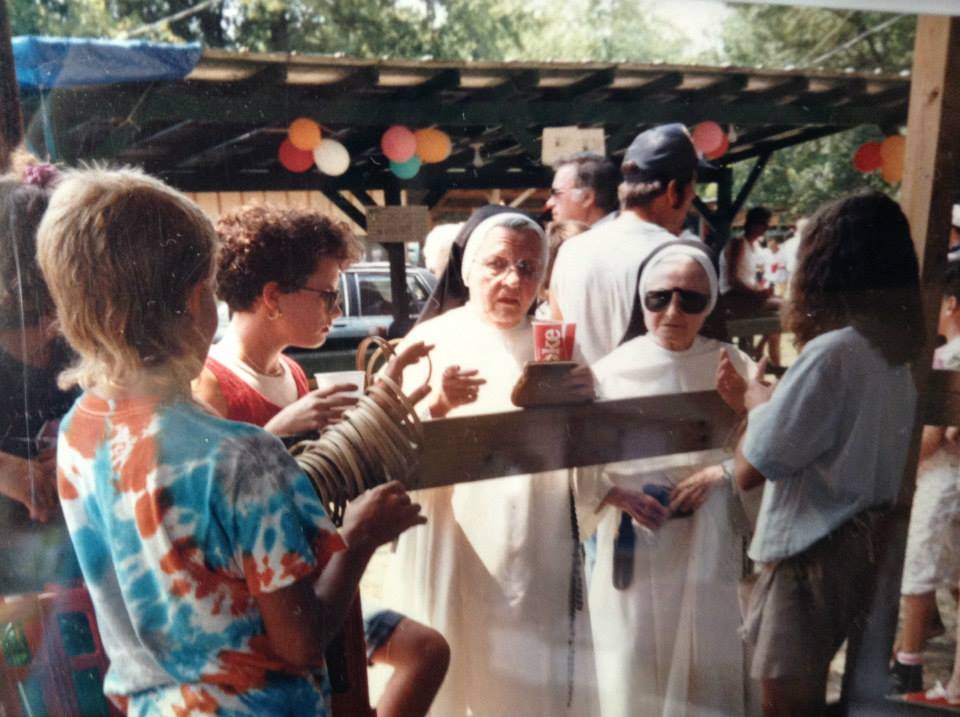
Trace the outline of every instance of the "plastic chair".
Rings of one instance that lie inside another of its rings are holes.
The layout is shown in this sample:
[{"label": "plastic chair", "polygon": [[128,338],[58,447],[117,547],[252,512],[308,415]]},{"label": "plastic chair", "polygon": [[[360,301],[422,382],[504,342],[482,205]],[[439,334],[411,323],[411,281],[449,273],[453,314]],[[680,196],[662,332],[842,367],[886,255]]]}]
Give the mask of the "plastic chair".
[{"label": "plastic chair", "polygon": [[6,598],[0,605],[0,704],[5,714],[15,717],[122,717],[122,713],[104,696],[102,689],[104,677],[109,663],[101,643],[91,600],[84,587]]}]

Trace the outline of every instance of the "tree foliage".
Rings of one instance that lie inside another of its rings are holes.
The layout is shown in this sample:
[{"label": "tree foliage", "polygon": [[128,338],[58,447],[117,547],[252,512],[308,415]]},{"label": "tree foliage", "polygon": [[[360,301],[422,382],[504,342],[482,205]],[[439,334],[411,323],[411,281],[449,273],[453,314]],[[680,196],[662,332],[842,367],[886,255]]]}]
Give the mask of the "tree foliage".
[{"label": "tree foliage", "polygon": [[[915,21],[912,17],[895,18],[888,14],[793,7],[752,5],[736,7],[725,25],[723,53],[729,63],[747,66],[808,67],[812,64],[833,70],[849,68],[861,72],[879,70],[886,73],[897,73],[911,68]],[[751,194],[750,203],[767,205],[790,218],[807,214],[824,202],[859,188],[868,187],[894,194],[899,188],[883,181],[877,173],[861,174],[852,167],[852,156],[862,142],[882,140],[885,133],[899,128],[865,126],[776,152]],[[742,163],[735,167],[735,183],[743,182],[750,168]],[[892,20],[884,29],[864,35]]]},{"label": "tree foliage", "polygon": [[[861,71],[897,72],[910,69],[911,63],[915,22],[911,16],[894,16],[884,13],[849,11],[796,7],[751,5],[735,6],[724,27],[723,52],[729,63],[751,66],[760,64],[771,67],[820,67]],[[880,30],[888,21],[893,23]]]},{"label": "tree foliage", "polygon": [[[899,72],[910,68],[915,23],[912,18],[900,18],[878,31],[870,32],[895,17],[887,14],[795,7],[752,5],[733,6],[714,49],[693,57],[682,30],[652,11],[658,0],[219,0],[197,14],[152,28],[142,39],[165,41],[202,41],[206,46],[257,51],[290,51],[372,57],[505,60],[632,61],[696,62],[771,67],[806,67],[812,64],[835,70]],[[851,168],[851,155],[862,141],[882,138],[881,128],[865,127],[775,153],[755,189],[750,202],[767,204],[790,216],[805,213],[824,200],[863,184],[892,191],[877,175],[863,176]],[[200,0],[9,0],[13,33],[116,37],[194,7]],[[734,169],[738,183],[744,179],[750,167],[743,163]]]}]

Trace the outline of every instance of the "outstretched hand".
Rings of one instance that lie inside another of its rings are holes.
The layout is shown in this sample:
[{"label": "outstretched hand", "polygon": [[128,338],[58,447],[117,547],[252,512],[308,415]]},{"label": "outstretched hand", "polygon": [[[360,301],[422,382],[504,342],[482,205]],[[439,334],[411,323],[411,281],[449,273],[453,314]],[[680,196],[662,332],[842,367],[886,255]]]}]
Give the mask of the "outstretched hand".
[{"label": "outstretched hand", "polygon": [[[407,345],[398,353],[391,358],[381,373],[402,388],[403,384],[403,375],[406,368],[415,364],[428,355],[435,346],[421,341]],[[408,397],[412,403],[416,404],[430,393],[430,387],[426,384],[416,388]]]},{"label": "outstretched hand", "polygon": [[487,381],[479,376],[479,371],[475,369],[462,370],[459,365],[452,365],[444,369],[440,391],[431,406],[431,415],[435,418],[445,417],[450,411],[459,406],[477,401],[480,387]]},{"label": "outstretched hand", "polygon": [[344,411],[357,404],[357,397],[350,395],[342,395],[356,390],[361,387],[351,384],[337,384],[309,392],[277,413],[263,428],[269,432],[279,436],[289,436],[312,432],[317,432],[340,420]]},{"label": "outstretched hand", "polygon": [[716,374],[716,387],[718,392],[728,406],[740,416],[744,415],[747,411],[745,404],[745,396],[747,389],[747,382],[739,373],[734,366],[728,350],[724,350],[721,355]]},{"label": "outstretched hand", "polygon": [[400,481],[392,481],[375,487],[363,493],[348,504],[341,533],[348,545],[372,552],[381,545],[391,542],[407,529],[427,522],[426,517],[422,515],[420,505],[412,501]]},{"label": "outstretched hand", "polygon": [[6,453],[0,453],[0,493],[23,504],[29,511],[31,519],[40,522],[46,522],[58,503],[56,484],[56,464],[55,451],[47,451],[35,459],[29,460]]},{"label": "outstretched hand", "polygon": [[747,383],[747,387],[744,396],[744,404],[747,412],[760,405],[769,401],[775,388],[775,382],[766,379],[765,375],[768,363],[768,359],[765,357],[760,360],[754,377]]}]

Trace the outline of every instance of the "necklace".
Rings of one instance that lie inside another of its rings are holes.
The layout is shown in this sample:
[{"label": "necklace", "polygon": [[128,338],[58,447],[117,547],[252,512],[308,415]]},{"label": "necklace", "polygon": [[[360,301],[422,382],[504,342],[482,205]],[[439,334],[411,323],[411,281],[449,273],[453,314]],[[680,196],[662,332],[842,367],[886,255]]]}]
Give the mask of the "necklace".
[{"label": "necklace", "polygon": [[255,372],[255,373],[269,377],[280,377],[284,375],[283,363],[278,361],[276,368],[265,370],[249,359],[249,357],[242,351],[238,353],[240,361]]}]

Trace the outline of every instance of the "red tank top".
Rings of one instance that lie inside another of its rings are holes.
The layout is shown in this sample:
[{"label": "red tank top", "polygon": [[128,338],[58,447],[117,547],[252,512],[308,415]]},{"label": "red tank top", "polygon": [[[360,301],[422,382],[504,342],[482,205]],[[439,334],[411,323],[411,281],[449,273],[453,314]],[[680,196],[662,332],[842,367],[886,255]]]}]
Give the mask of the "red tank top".
[{"label": "red tank top", "polygon": [[[258,391],[245,382],[230,369],[215,359],[208,356],[204,364],[216,377],[222,394],[227,404],[227,419],[263,426],[273,418],[282,408],[270,401]],[[297,388],[297,398],[303,397],[309,390],[308,381],[305,373],[297,362],[282,353],[280,358],[289,367]]]}]

